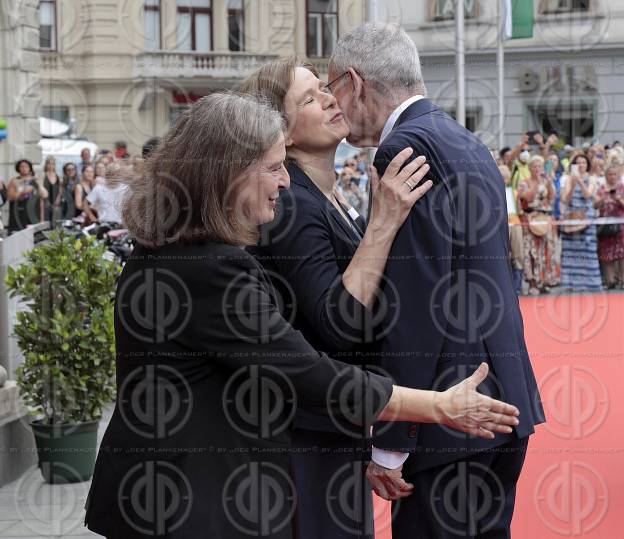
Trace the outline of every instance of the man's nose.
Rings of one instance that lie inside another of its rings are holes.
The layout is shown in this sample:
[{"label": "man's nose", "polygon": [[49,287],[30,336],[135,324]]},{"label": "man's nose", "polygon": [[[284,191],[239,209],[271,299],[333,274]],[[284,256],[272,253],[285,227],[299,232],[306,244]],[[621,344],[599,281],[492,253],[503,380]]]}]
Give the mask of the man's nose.
[{"label": "man's nose", "polygon": [[290,185],[290,177],[288,172],[284,165],[283,167],[282,165],[282,173],[279,180],[278,184],[278,188],[281,189],[289,189]]}]

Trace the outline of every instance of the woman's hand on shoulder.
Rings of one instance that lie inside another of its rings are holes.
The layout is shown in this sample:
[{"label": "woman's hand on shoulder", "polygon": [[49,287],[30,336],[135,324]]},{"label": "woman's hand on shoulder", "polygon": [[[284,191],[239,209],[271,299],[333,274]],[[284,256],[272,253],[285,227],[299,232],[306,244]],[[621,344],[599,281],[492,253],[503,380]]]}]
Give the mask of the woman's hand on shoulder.
[{"label": "woman's hand on shoulder", "polygon": [[432,180],[427,180],[419,185],[430,169],[424,156],[419,156],[403,167],[406,162],[413,154],[413,148],[406,148],[393,158],[381,179],[375,167],[371,166],[371,183],[373,194],[371,217],[371,223],[383,223],[384,227],[391,227],[396,230],[403,224],[409,212],[416,202],[426,194],[433,184]]}]

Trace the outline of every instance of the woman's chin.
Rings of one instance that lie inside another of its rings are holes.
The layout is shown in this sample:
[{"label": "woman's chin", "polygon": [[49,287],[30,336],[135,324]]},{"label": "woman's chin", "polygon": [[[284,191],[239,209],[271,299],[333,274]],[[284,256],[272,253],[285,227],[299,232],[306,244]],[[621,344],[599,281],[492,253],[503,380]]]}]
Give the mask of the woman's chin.
[{"label": "woman's chin", "polygon": [[340,123],[343,124],[339,126],[340,128],[338,131],[339,140],[337,141],[339,142],[348,137],[350,133],[350,130],[346,122],[344,120]]},{"label": "woman's chin", "polygon": [[263,213],[258,219],[258,226],[263,225],[269,223],[273,221],[275,217],[275,210],[270,208],[267,211],[263,212]]}]

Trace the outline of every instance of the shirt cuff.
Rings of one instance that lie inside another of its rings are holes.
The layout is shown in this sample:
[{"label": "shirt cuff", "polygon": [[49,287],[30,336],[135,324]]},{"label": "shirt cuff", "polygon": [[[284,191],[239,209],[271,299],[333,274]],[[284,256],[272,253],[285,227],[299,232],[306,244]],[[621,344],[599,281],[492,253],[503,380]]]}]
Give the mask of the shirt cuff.
[{"label": "shirt cuff", "polygon": [[348,210],[348,214],[354,221],[358,219],[358,217],[360,217],[359,213],[352,207]]},{"label": "shirt cuff", "polygon": [[398,452],[394,451],[380,449],[373,446],[372,449],[372,460],[377,464],[389,469],[396,469],[403,465],[409,455],[409,453]]}]

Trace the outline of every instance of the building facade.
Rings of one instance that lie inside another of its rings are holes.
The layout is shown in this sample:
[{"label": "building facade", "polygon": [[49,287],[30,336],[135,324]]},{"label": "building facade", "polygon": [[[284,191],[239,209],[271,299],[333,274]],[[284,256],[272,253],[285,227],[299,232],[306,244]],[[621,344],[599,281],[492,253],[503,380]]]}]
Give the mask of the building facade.
[{"label": "building facade", "polygon": [[[368,19],[400,23],[419,46],[429,96],[452,114],[456,106],[454,0],[0,0],[1,75],[0,117],[9,120],[8,139],[0,144],[0,177],[9,178],[14,160],[25,156],[38,163],[38,115],[74,124],[74,132],[110,149],[116,140],[124,140],[134,154],[150,136],[163,135],[181,110],[194,100],[217,89],[230,88],[266,60],[291,54],[310,59],[323,75],[338,36]],[[597,139],[606,143],[622,137],[624,113],[624,4],[620,0],[535,0],[534,38],[506,41],[505,83],[505,142],[513,145],[526,130],[556,131],[571,144]],[[466,12],[467,127],[478,133],[491,148],[498,146],[497,72],[495,67],[498,26],[496,0],[464,0]]]},{"label": "building facade", "polygon": [[39,73],[39,25],[38,0],[0,0],[0,118],[7,121],[7,139],[0,142],[0,179],[5,179],[14,174],[13,163],[20,158],[25,158],[37,163],[42,155],[38,148],[39,134],[39,125],[38,118],[41,99],[41,89]]},{"label": "building facade", "polygon": [[126,141],[131,153],[136,153],[148,137],[164,134],[180,111],[193,101],[217,89],[231,88],[264,62],[283,55],[307,56],[323,73],[337,36],[365,20],[366,4],[364,0],[43,0],[40,4],[40,27],[42,115],[66,122],[75,122],[75,132],[109,149],[116,140]]},{"label": "building facade", "polygon": [[[506,41],[505,46],[505,73],[504,86],[505,104],[505,144],[514,145],[524,132],[532,130],[547,132],[555,131],[569,143],[576,145],[596,139],[606,144],[624,138],[624,3],[620,0],[534,0],[535,20],[533,38]],[[416,43],[420,52],[428,95],[450,113],[454,113],[456,97],[454,0],[389,0],[377,3],[377,19],[400,22]],[[479,134],[490,148],[498,147],[498,92],[496,53],[498,35],[497,2],[490,0],[464,0],[466,19],[465,27],[466,65],[466,126]]]}]

